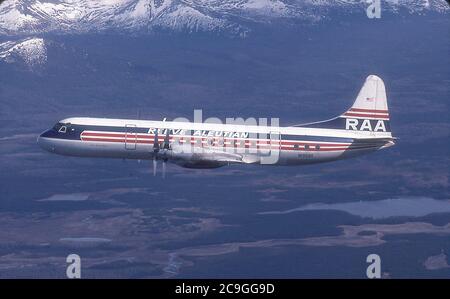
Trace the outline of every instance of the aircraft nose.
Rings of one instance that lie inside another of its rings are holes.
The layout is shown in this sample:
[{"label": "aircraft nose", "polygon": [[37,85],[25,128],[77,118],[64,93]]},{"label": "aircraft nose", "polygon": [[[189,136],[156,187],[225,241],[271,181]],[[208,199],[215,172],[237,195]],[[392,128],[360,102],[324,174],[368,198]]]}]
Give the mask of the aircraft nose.
[{"label": "aircraft nose", "polygon": [[53,131],[51,130],[47,130],[45,131],[39,135],[38,140],[41,138],[47,138],[52,137],[52,135]]},{"label": "aircraft nose", "polygon": [[51,130],[48,130],[44,132],[37,137],[37,142],[40,147],[45,150],[52,152],[56,149],[55,148],[52,142],[50,137],[51,133]]}]

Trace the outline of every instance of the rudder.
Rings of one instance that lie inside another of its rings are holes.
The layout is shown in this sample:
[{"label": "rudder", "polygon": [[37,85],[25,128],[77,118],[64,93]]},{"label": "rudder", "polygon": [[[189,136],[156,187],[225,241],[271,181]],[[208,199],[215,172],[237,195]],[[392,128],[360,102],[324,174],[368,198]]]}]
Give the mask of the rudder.
[{"label": "rudder", "polygon": [[368,76],[355,101],[352,107],[341,116],[346,117],[368,119],[374,119],[389,120],[389,114],[385,86],[383,80],[377,76],[373,75]]},{"label": "rudder", "polygon": [[392,138],[390,127],[388,107],[385,86],[383,80],[375,75],[369,75],[367,78],[351,108],[339,116],[329,120],[299,125],[300,126],[315,128],[333,129],[357,131],[361,138]]}]

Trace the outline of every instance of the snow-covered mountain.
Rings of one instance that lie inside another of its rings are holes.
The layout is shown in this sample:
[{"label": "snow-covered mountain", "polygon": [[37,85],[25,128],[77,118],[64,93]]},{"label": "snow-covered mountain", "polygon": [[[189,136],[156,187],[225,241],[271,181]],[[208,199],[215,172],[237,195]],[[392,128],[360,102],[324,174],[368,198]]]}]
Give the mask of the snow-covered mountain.
[{"label": "snow-covered mountain", "polygon": [[[326,18],[331,13],[337,11],[344,13],[359,12],[363,15],[368,5],[366,0],[95,0],[7,0],[0,4],[0,33],[9,35],[22,34],[30,34],[46,32],[73,33],[115,31],[149,32],[158,29],[163,29],[192,32],[199,31],[224,31],[234,33],[244,34],[250,30],[249,25],[256,23],[269,23],[277,19],[315,21]],[[381,0],[382,10],[386,12],[398,13],[400,11],[412,14],[421,14],[429,12],[449,13],[449,7],[445,0]]]},{"label": "snow-covered mountain", "polygon": [[29,67],[32,68],[44,65],[47,60],[47,50],[46,43],[43,38],[27,38],[14,41],[7,41],[0,44],[0,60],[9,63],[22,62]]}]

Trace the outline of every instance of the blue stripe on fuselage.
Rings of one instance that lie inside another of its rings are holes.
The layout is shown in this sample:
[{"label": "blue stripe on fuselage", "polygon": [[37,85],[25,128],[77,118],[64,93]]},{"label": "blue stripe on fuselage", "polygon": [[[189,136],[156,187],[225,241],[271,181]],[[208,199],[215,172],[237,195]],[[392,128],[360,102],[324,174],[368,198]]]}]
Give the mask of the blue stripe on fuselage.
[{"label": "blue stripe on fuselage", "polygon": [[[54,129],[47,130],[41,135],[42,137],[63,139],[74,140],[80,140],[80,134],[84,131],[93,131],[116,132],[120,132],[139,133],[144,134],[149,132],[149,128],[137,127],[94,126],[92,125],[83,125],[71,124],[67,129],[66,133],[59,132]],[[330,142],[337,142],[350,143],[354,141],[350,138],[335,137],[329,136],[317,136],[295,135],[290,135],[284,134],[280,136],[281,140],[307,141]]]},{"label": "blue stripe on fuselage", "polygon": [[143,133],[148,133],[149,128],[135,127],[124,127],[102,126],[80,125],[75,124],[67,125],[67,129],[65,133],[59,132],[53,128],[46,131],[40,135],[41,137],[62,139],[73,140],[81,140],[80,136],[82,132],[87,130],[92,131],[117,132]]}]

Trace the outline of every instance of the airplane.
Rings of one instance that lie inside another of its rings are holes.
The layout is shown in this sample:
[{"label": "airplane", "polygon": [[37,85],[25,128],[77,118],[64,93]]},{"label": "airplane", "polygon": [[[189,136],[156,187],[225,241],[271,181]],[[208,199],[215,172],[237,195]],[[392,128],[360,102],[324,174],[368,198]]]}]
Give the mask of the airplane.
[{"label": "airplane", "polygon": [[156,175],[157,161],[162,161],[163,175],[164,177],[167,161],[187,168],[216,168],[233,164],[292,165],[298,165],[327,162],[354,157],[380,150],[394,145],[396,139],[391,133],[385,85],[381,78],[370,74],[367,78],[352,107],[341,115],[328,120],[285,127],[276,126],[246,125],[181,121],[149,121],[145,120],[74,117],[63,119],[36,139],[40,147],[52,153],[71,156],[153,160],[153,174]]}]

